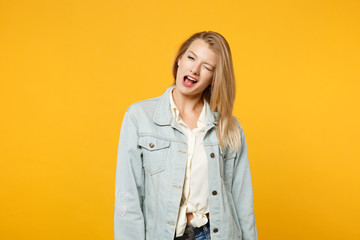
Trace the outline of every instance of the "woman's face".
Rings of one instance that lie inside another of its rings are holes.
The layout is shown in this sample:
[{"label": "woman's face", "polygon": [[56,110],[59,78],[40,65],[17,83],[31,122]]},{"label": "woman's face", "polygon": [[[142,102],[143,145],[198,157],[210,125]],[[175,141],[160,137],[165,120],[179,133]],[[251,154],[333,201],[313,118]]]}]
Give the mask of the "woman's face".
[{"label": "woman's face", "polygon": [[201,95],[204,90],[211,84],[216,64],[216,56],[215,52],[211,50],[206,42],[200,39],[195,39],[191,44],[184,54],[178,59],[178,68],[176,78],[176,87],[182,94],[187,95]]}]

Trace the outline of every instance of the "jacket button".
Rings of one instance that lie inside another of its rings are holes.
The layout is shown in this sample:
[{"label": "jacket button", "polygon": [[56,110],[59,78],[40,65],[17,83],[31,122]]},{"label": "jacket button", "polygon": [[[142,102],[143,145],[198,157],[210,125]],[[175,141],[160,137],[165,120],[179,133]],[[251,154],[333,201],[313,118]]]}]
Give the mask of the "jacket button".
[{"label": "jacket button", "polygon": [[217,233],[218,231],[217,227],[216,229],[215,227],[213,230],[214,233]]},{"label": "jacket button", "polygon": [[149,147],[152,148],[155,146],[154,143],[149,143]]},{"label": "jacket button", "polygon": [[217,191],[212,191],[213,196],[214,195],[217,195]]},{"label": "jacket button", "polygon": [[215,156],[214,152],[213,154],[212,152],[210,155],[211,158],[214,158]]}]

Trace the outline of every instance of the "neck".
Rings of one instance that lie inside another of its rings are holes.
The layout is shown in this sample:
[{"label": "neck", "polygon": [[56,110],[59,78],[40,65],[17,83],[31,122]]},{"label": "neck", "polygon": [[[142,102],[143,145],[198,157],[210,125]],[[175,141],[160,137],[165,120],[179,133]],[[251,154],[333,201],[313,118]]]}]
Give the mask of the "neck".
[{"label": "neck", "polygon": [[204,104],[202,99],[201,94],[195,95],[185,95],[181,93],[177,90],[176,86],[172,91],[172,95],[175,103],[180,112],[201,112],[202,108]]}]

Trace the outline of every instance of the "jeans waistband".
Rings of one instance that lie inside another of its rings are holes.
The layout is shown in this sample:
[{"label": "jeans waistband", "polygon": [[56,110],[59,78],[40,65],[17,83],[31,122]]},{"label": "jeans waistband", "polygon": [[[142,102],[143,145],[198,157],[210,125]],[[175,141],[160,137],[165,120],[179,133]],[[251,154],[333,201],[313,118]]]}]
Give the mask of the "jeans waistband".
[{"label": "jeans waistband", "polygon": [[210,225],[208,220],[208,223],[198,228],[191,225],[187,225],[184,232],[183,236],[173,238],[175,239],[173,240],[206,240],[211,239],[210,236]]}]

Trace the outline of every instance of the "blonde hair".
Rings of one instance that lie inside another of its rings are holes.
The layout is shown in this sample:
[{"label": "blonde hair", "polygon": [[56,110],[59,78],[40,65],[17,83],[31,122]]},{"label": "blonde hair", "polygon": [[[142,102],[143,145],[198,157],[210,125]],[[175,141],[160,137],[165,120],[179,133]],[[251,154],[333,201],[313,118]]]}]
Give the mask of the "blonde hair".
[{"label": "blonde hair", "polygon": [[241,147],[241,137],[239,128],[237,124],[237,120],[232,115],[232,114],[236,91],[235,86],[235,79],[232,58],[230,48],[225,38],[217,32],[209,31],[202,31],[204,32],[195,33],[181,45],[173,63],[173,75],[176,82],[176,77],[178,68],[177,61],[186,51],[194,40],[201,39],[205,41],[209,46],[209,48],[215,52],[217,57],[217,61],[211,86],[205,89],[202,96],[209,103],[211,111],[218,113],[218,124],[217,131],[221,147],[224,147],[235,153]]}]

